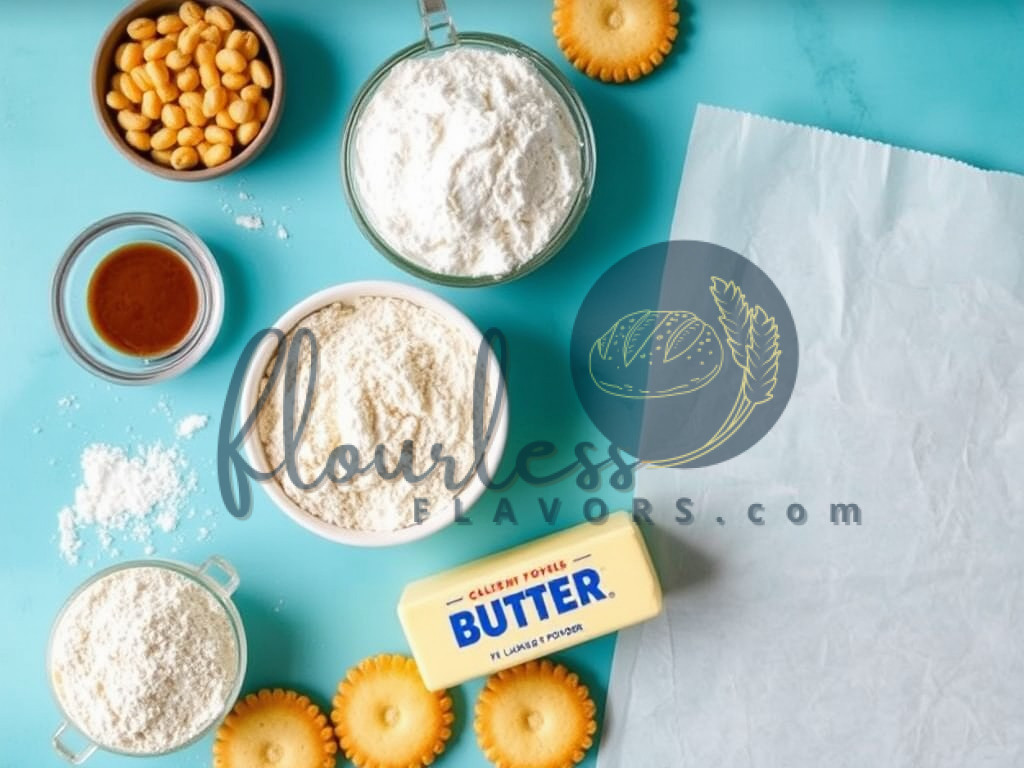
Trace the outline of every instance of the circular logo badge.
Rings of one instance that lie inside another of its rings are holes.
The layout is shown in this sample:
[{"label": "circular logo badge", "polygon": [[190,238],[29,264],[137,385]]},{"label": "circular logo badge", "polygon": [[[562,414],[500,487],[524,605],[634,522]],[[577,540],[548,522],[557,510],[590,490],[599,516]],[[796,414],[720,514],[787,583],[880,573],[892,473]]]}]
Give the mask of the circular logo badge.
[{"label": "circular logo badge", "polygon": [[595,283],[581,306],[573,330],[570,350],[572,374],[579,399],[592,421],[612,443],[641,460],[671,467],[702,467],[722,462],[747,450],[766,435],[784,411],[794,387],[798,364],[797,334],[789,308],[771,279],[748,259],[724,247],[698,241],[673,241],[642,248],[618,262]]}]

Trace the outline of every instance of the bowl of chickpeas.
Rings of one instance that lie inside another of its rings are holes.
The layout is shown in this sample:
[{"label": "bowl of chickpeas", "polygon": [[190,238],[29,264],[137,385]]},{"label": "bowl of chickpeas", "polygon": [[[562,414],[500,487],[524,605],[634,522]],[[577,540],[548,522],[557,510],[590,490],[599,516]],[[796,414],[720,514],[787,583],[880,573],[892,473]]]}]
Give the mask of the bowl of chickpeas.
[{"label": "bowl of chickpeas", "polygon": [[250,8],[238,0],[217,0],[213,3],[140,0],[127,7],[105,30],[93,66],[93,99],[100,123],[112,143],[136,165],[156,175],[177,180],[200,181],[224,175],[252,161],[269,142],[281,115],[284,92],[283,71],[279,51],[266,26]]}]

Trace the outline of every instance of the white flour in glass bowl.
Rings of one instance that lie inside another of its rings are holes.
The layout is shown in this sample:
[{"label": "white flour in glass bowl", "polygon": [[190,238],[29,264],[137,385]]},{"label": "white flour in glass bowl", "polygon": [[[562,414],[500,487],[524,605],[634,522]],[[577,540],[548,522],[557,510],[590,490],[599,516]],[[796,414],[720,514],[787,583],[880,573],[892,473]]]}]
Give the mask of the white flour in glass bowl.
[{"label": "white flour in glass bowl", "polygon": [[565,102],[528,59],[512,54],[458,47],[439,56],[408,59],[397,63],[372,95],[355,128],[354,184],[365,217],[393,251],[433,272],[469,277],[506,275],[527,262],[547,246],[569,214],[582,183],[580,138]]}]

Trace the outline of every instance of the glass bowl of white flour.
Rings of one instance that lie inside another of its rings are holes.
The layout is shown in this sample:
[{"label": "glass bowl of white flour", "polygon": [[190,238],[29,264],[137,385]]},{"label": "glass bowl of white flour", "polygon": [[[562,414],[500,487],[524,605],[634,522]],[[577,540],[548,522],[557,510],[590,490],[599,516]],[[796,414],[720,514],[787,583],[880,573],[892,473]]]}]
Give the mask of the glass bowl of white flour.
[{"label": "glass bowl of white flour", "polygon": [[174,752],[195,743],[220,723],[236,701],[245,675],[247,650],[243,623],[230,597],[240,581],[231,564],[214,555],[199,566],[159,559],[127,561],[100,571],[80,585],[66,601],[53,624],[47,652],[48,677],[63,720],[52,738],[53,747],[62,758],[77,766],[99,749],[124,756],[149,757]]},{"label": "glass bowl of white flour", "polygon": [[[245,428],[244,447],[251,468],[272,477],[260,483],[271,500],[294,521],[323,538],[345,544],[368,547],[391,546],[423,538],[464,517],[496,476],[506,443],[509,419],[506,389],[497,355],[474,324],[454,306],[425,290],[390,281],[364,281],[336,285],[300,301],[274,324],[287,346],[271,335],[259,342],[247,368],[239,403],[239,423]],[[295,350],[293,403],[285,400],[288,359]],[[290,428],[283,418],[290,408],[294,421]],[[317,355],[312,354],[309,336],[315,339]]]},{"label": "glass bowl of white flour", "polygon": [[345,195],[356,222],[369,241],[393,263],[418,277],[449,286],[482,286],[509,281],[526,275],[550,260],[570,239],[586,211],[592,191],[596,160],[593,130],[584,104],[565,76],[542,54],[510,38],[482,33],[458,33],[449,27],[449,34],[439,41],[427,39],[400,51],[381,65],[361,88],[347,117],[341,151]]}]

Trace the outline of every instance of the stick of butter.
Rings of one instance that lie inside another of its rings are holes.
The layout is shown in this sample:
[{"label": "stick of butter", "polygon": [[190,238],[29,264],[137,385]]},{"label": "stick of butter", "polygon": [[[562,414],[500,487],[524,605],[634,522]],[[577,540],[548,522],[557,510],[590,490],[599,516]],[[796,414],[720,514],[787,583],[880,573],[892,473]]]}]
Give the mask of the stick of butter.
[{"label": "stick of butter", "polygon": [[427,689],[439,690],[534,659],[653,617],[661,611],[661,588],[640,532],[626,513],[615,513],[600,523],[585,523],[407,585],[398,604],[398,616]]}]

